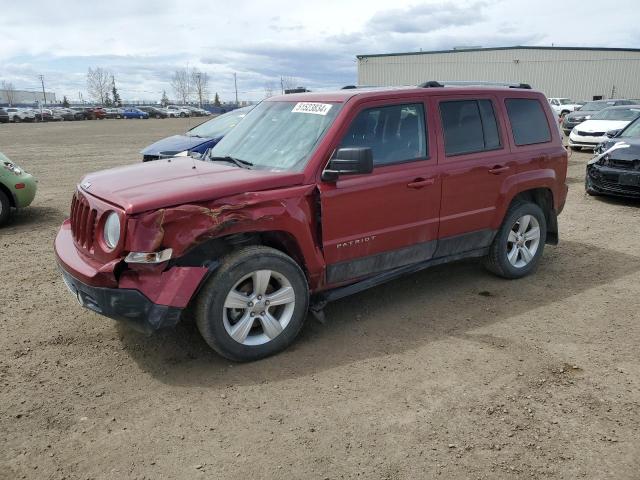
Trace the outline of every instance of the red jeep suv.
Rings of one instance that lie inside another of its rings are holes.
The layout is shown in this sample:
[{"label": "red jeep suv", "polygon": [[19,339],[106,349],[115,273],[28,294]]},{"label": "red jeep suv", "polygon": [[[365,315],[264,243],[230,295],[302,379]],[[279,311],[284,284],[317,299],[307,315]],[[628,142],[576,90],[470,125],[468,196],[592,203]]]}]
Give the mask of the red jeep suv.
[{"label": "red jeep suv", "polygon": [[544,95],[523,85],[453,87],[430,81],[418,87],[349,89],[332,92],[294,94],[269,98],[255,107],[220,143],[199,158],[177,157],[98,172],[84,177],[73,196],[70,218],[63,223],[55,241],[55,251],[66,284],[83,306],[147,332],[175,325],[189,308],[205,341],[223,356],[238,361],[259,359],[286,348],[300,331],[309,309],[321,316],[325,303],[425,267],[469,257],[483,257],[489,271],[506,278],[520,278],[532,272],[540,261],[545,243],[558,243],[557,215],[562,211],[566,197],[567,152],[563,147],[554,115]]}]

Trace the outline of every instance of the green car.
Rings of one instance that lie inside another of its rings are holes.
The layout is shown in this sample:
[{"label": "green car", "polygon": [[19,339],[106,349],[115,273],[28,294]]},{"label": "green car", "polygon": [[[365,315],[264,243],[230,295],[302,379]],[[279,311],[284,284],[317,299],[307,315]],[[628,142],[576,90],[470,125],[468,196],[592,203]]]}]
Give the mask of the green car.
[{"label": "green car", "polygon": [[12,208],[24,208],[31,204],[35,196],[37,187],[37,182],[34,177],[10,161],[9,158],[0,152],[0,226],[6,223],[10,216]]}]

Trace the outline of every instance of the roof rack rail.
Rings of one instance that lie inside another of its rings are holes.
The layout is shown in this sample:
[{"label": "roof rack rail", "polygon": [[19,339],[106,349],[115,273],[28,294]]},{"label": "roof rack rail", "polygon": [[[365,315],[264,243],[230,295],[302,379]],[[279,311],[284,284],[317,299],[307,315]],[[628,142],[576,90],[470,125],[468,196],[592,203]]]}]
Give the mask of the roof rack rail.
[{"label": "roof rack rail", "polygon": [[341,87],[342,90],[347,89],[351,89],[368,88],[375,88],[374,86],[368,85],[348,85]]},{"label": "roof rack rail", "polygon": [[526,83],[506,82],[475,81],[436,81],[432,80],[417,85],[421,88],[440,88],[450,86],[486,86],[501,87],[525,89],[532,89],[531,85]]}]

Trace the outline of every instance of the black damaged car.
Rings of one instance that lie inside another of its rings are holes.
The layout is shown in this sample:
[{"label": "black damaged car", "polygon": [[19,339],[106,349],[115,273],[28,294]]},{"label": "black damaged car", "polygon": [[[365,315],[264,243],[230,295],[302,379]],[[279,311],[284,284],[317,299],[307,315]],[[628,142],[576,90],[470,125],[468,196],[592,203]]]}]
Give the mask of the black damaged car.
[{"label": "black damaged car", "polygon": [[620,131],[611,131],[606,134],[611,137],[599,145],[594,151],[595,155],[593,159],[588,162],[586,171],[585,186],[586,192],[591,195],[608,195],[624,197],[640,198],[640,118],[638,118]]}]

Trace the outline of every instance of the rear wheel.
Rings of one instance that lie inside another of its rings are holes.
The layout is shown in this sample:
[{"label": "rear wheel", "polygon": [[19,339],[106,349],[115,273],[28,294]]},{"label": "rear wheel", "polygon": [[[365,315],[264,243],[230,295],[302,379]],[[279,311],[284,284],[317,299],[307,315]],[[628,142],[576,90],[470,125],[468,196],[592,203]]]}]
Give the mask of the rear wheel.
[{"label": "rear wheel", "polygon": [[207,282],[199,294],[196,305],[196,321],[200,332],[207,343],[222,356],[235,361],[253,361],[280,352],[293,342],[303,325],[307,312],[309,297],[307,281],[300,267],[289,257],[278,250],[261,246],[255,246],[242,249],[227,256],[218,271]]},{"label": "rear wheel", "polygon": [[0,226],[4,225],[8,220],[10,216],[11,212],[11,204],[9,199],[7,195],[0,189]]},{"label": "rear wheel", "polygon": [[497,275],[510,279],[520,278],[527,275],[536,269],[542,255],[546,239],[547,226],[545,215],[539,206],[530,202],[516,202],[511,205],[495,238],[490,248],[490,252],[485,261],[486,268]]}]

